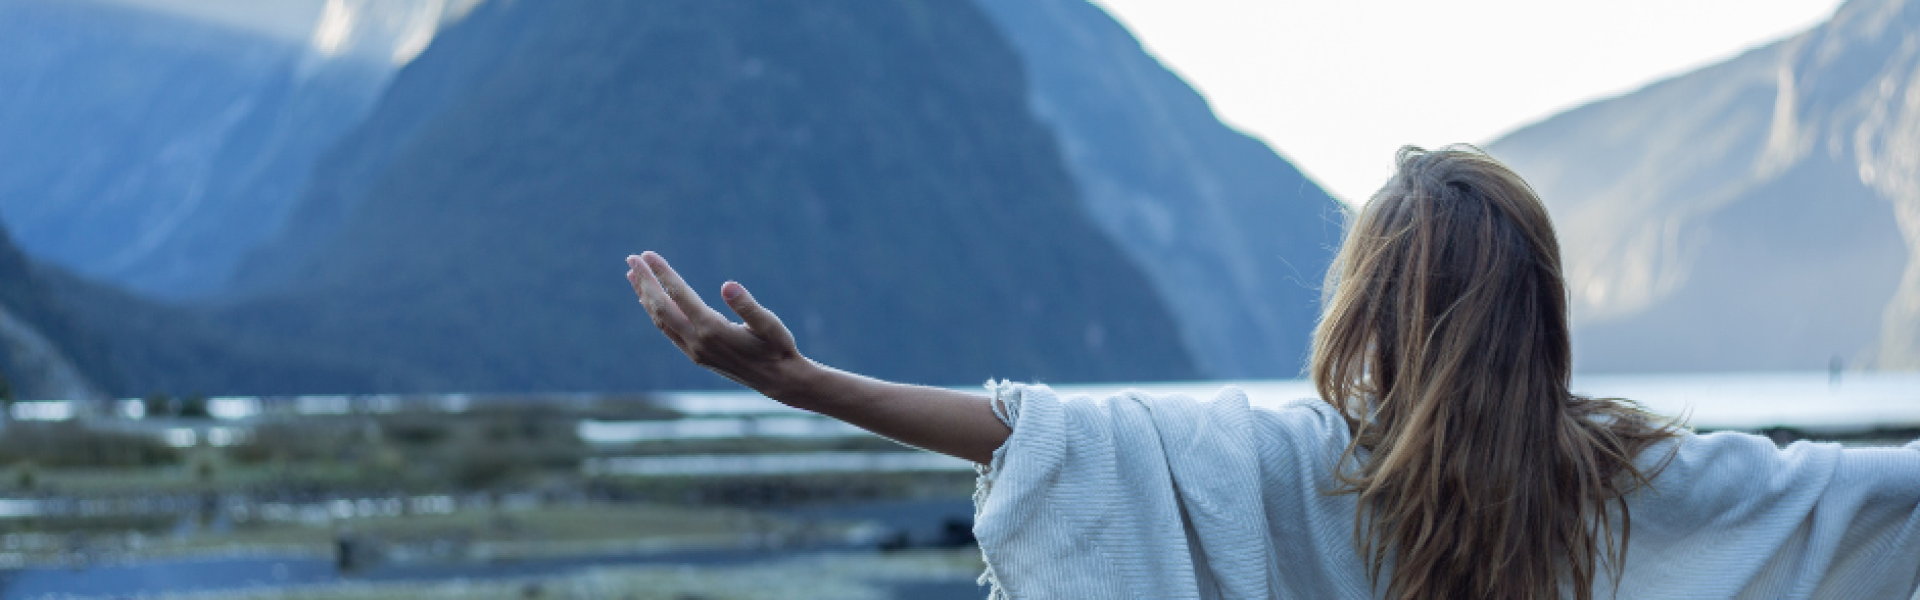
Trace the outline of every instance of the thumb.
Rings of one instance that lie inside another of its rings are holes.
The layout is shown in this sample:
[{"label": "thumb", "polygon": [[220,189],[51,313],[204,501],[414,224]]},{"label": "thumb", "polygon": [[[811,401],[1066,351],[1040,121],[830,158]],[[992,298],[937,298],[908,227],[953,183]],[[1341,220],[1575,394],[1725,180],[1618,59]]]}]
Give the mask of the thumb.
[{"label": "thumb", "polygon": [[722,297],[731,310],[738,315],[753,333],[769,342],[788,348],[795,348],[795,343],[789,331],[775,314],[761,306],[739,282],[730,281],[723,284],[721,292]]}]

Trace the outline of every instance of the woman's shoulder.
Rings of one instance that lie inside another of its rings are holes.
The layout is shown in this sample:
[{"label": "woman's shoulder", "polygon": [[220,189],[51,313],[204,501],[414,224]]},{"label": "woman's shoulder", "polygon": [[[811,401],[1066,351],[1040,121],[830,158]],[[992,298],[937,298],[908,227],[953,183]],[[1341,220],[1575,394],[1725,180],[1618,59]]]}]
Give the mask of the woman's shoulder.
[{"label": "woman's shoulder", "polygon": [[1335,407],[1316,397],[1255,397],[1242,388],[1234,385],[1220,387],[1211,397],[1205,399],[1179,394],[1157,395],[1139,390],[1130,390],[1122,394],[1133,401],[1159,406],[1162,410],[1195,412],[1216,421],[1244,419],[1261,429],[1279,429],[1317,439],[1336,432],[1344,436],[1347,431],[1347,422]]},{"label": "woman's shoulder", "polygon": [[[1300,468],[1316,472],[1323,471],[1345,450],[1351,438],[1348,422],[1338,409],[1317,397],[1281,399],[1258,399],[1251,402],[1249,412],[1259,432],[1255,442],[1267,460],[1288,463],[1297,463]],[[1223,390],[1222,395],[1229,394],[1231,390]]]},{"label": "woman's shoulder", "polygon": [[1659,505],[1682,514],[1711,514],[1735,508],[1785,500],[1810,501],[1828,484],[1844,453],[1840,444],[1801,441],[1782,448],[1766,437],[1735,431],[1704,432],[1684,431],[1643,451],[1635,461],[1642,472],[1651,476],[1650,489],[1637,493],[1639,502]]},{"label": "woman's shoulder", "polygon": [[1071,429],[1112,431],[1146,426],[1163,431],[1209,431],[1220,434],[1245,432],[1249,436],[1214,435],[1215,440],[1238,438],[1254,444],[1323,447],[1332,442],[1343,448],[1348,435],[1347,423],[1336,408],[1317,398],[1253,397],[1240,387],[1229,385],[1218,388],[1209,396],[1144,388],[1077,390],[1066,388],[1057,390],[1041,384],[991,382],[987,385],[998,415],[1018,432],[1020,415],[1027,413],[1055,415],[1061,426]]},{"label": "woman's shoulder", "polygon": [[[1277,425],[1299,430],[1327,432],[1339,431],[1344,435],[1349,425],[1336,407],[1316,397],[1299,397],[1280,400],[1251,401],[1251,408],[1257,415]],[[1232,391],[1237,392],[1236,387],[1221,391],[1223,395]]]},{"label": "woman's shoulder", "polygon": [[1842,451],[1841,445],[1836,443],[1803,441],[1780,447],[1767,437],[1738,431],[1720,431],[1703,433],[1682,429],[1674,437],[1643,452],[1640,458],[1643,469],[1650,467],[1659,469],[1663,475],[1697,478],[1712,474],[1717,477],[1786,468],[1817,466],[1836,460]]}]

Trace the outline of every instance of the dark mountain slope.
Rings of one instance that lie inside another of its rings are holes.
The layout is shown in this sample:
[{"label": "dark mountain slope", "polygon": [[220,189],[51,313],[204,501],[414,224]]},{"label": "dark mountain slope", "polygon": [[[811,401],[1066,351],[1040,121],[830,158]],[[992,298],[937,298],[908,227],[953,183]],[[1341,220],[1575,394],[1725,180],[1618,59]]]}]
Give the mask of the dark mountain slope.
[{"label": "dark mountain slope", "polygon": [[390,176],[386,169],[448,105],[468,98],[478,84],[494,76],[493,71],[520,48],[521,40],[534,27],[509,17],[513,11],[487,10],[477,19],[461,24],[462,38],[474,41],[462,44],[459,52],[427,52],[416,58],[406,77],[396,78],[376,109],[365,116],[365,121],[345,132],[331,149],[316,156],[311,177],[288,209],[286,225],[277,229],[241,263],[234,288],[237,293],[265,290],[290,281],[285,273],[276,271],[277,266],[299,262],[333,240],[346,219],[379,178]]},{"label": "dark mountain slope", "polygon": [[4,229],[0,229],[0,380],[4,380],[5,396],[27,399],[52,398],[91,398],[101,395],[98,378],[106,374],[107,361],[102,343],[63,309],[39,281],[38,268],[15,247]]},{"label": "dark mountain slope", "polygon": [[[313,246],[263,254],[253,273],[274,290],[227,312],[223,318],[258,339],[325,345],[427,376],[427,387],[474,390],[629,389],[719,386],[725,381],[695,369],[652,329],[620,278],[622,256],[645,249],[661,250],[710,295],[724,277],[739,278],[793,327],[805,350],[824,362],[880,376],[932,383],[969,384],[993,376],[1063,380],[1146,380],[1195,376],[1171,319],[1144,277],[1082,213],[1050,135],[1029,116],[1020,63],[984,16],[962,3],[804,4],[689,2],[489,3],[439,37],[397,80],[364,129],[332,153],[327,173],[366,155],[391,151],[390,162],[361,168],[365,189],[314,187],[302,202],[348,207],[335,231]],[[421,101],[408,79],[471,80],[459,96]]]},{"label": "dark mountain slope", "polygon": [[1920,103],[1920,1],[1855,0],[1844,5],[1831,21],[1807,33],[1615,99],[1594,103],[1515,132],[1490,145],[1489,150],[1518,169],[1546,198],[1560,228],[1575,305],[1577,356],[1582,369],[1592,371],[1825,369],[1834,361],[1867,368],[1920,368],[1920,187],[1912,174],[1920,171]]},{"label": "dark mountain slope", "polygon": [[161,305],[74,276],[57,267],[28,259],[0,230],[0,373],[15,397],[28,399],[122,397],[152,394],[255,393],[296,389],[318,392],[344,387],[363,388],[394,380],[380,377],[378,366],[276,345],[250,345],[225,334],[192,311]]},{"label": "dark mountain slope", "polygon": [[1029,103],[1036,116],[1055,131],[1087,212],[1143,270],[1178,318],[1181,333],[1205,376],[1219,378],[1297,377],[1301,372],[1318,309],[1320,279],[1340,239],[1339,204],[1266,145],[1219,123],[1202,97],[1150,55],[1118,22],[1085,0],[977,0],[1018,50],[1030,74]]}]

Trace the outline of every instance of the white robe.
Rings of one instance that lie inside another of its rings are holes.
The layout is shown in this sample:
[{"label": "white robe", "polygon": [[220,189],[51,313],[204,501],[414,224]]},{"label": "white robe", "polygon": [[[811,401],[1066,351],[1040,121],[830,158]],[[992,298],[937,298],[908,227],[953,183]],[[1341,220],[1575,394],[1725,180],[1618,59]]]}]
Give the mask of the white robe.
[{"label": "white robe", "polygon": [[[1349,441],[1345,423],[1332,407],[1314,398],[1271,408],[1251,407],[1242,391],[1228,387],[1210,401],[1129,392],[1105,398],[1059,398],[1047,386],[989,383],[997,413],[1013,433],[980,470],[975,526],[995,598],[1372,598],[1382,593],[1370,584],[1354,544],[1355,502],[1353,495],[1327,495],[1334,464]],[[1674,458],[1647,489],[1628,497],[1633,527],[1618,598],[1909,598],[1920,584],[1920,440],[1898,448],[1844,449],[1836,444],[1798,442],[1779,450],[1766,438],[1735,433],[1680,436]],[[1616,597],[1605,571],[1596,580],[1596,598]],[[1667,447],[1655,447],[1646,456],[1665,456]]]}]

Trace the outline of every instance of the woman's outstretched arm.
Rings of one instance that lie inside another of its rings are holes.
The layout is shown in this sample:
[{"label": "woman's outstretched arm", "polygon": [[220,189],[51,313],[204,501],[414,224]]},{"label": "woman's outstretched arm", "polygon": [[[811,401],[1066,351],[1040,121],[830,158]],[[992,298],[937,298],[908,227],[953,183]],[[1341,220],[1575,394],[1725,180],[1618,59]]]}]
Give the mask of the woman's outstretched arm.
[{"label": "woman's outstretched arm", "polygon": [[824,414],[900,442],[984,464],[1012,431],[993,414],[987,397],[945,389],[892,383],[834,369],[809,360],[798,351],[792,335],[776,315],[759,305],[740,283],[729,281],[720,290],[726,305],[745,322],[736,324],[708,306],[656,252],[626,258],[629,269],[626,276],[655,325],[693,362],[789,406]]}]

